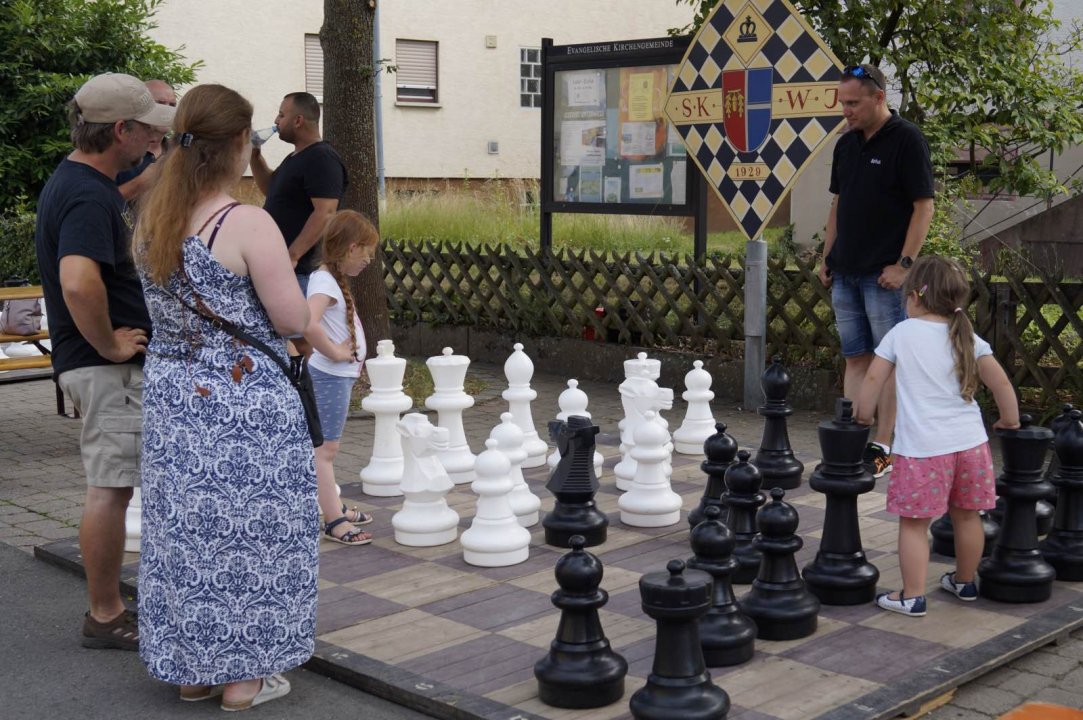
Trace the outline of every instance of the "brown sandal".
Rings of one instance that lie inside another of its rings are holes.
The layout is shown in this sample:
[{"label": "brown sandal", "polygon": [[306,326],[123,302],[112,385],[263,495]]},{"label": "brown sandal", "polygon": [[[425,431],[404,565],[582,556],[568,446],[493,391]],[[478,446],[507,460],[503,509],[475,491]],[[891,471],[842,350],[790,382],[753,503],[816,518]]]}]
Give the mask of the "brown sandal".
[{"label": "brown sandal", "polygon": [[108,623],[97,622],[87,611],[83,625],[81,643],[83,647],[93,649],[115,649],[137,651],[139,647],[139,638],[138,617],[136,613],[127,609]]}]

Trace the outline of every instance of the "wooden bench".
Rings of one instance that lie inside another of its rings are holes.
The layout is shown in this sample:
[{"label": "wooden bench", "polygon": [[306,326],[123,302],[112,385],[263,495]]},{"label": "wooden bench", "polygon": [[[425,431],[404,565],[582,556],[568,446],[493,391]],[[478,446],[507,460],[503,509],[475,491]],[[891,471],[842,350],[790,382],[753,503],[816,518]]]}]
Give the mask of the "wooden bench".
[{"label": "wooden bench", "polygon": [[[30,335],[16,335],[0,332],[0,344],[23,342],[30,342],[42,352],[40,356],[0,358],[0,371],[51,368],[50,349],[41,343],[49,338],[48,332],[43,331]],[[43,298],[43,290],[41,286],[20,286],[16,287],[0,287],[0,301]],[[64,395],[58,385],[56,391],[57,413],[66,416]]]}]

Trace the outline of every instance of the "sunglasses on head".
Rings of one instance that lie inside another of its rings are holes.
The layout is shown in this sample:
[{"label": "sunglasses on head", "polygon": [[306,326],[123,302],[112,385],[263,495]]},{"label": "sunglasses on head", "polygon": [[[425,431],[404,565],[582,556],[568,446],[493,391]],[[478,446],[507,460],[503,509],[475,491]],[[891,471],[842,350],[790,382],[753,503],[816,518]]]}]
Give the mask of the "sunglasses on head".
[{"label": "sunglasses on head", "polygon": [[878,79],[871,74],[869,70],[863,65],[852,65],[844,68],[842,75],[845,77],[850,77],[862,80],[870,80],[879,90],[886,90]]}]

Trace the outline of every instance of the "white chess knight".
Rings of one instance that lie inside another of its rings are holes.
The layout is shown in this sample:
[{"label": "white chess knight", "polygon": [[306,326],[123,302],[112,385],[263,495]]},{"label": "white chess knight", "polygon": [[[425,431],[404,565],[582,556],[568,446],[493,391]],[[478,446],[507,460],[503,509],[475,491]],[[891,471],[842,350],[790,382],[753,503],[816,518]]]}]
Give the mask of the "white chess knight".
[{"label": "white chess knight", "polygon": [[411,408],[412,400],[403,391],[403,380],[407,362],[404,358],[395,357],[393,340],[385,339],[377,342],[377,356],[365,363],[371,385],[371,392],[361,402],[362,407],[375,415],[372,456],[368,464],[361,470],[362,490],[367,495],[386,497],[402,495],[400,485],[403,475],[404,464],[401,437],[396,428],[401,413]]},{"label": "white chess knight", "polygon": [[396,423],[395,430],[402,443],[404,464],[401,487],[404,498],[401,510],[393,515],[391,520],[395,533],[395,541],[402,545],[416,547],[436,546],[454,541],[458,533],[459,515],[448,506],[445,495],[454,487],[436,453],[447,448],[448,429],[432,425],[426,416],[419,413],[409,413]]},{"label": "white chess knight", "polygon": [[715,433],[715,421],[710,406],[710,401],[714,399],[714,394],[710,389],[713,381],[711,375],[704,369],[702,360],[695,360],[692,369],[685,376],[686,391],[681,395],[687,404],[686,415],[681,425],[672,435],[675,451],[679,453],[698,456],[703,454],[705,441]]},{"label": "white chess knight", "polygon": [[515,422],[511,413],[506,412],[501,415],[501,423],[493,428],[489,437],[497,441],[497,449],[507,457],[511,465],[510,471],[513,487],[508,497],[509,503],[520,524],[524,527],[531,527],[539,521],[540,498],[532,493],[523,475],[521,467],[527,456],[524,446],[524,434]]},{"label": "white chess knight", "polygon": [[534,364],[524,351],[521,342],[513,345],[513,352],[505,362],[504,370],[509,386],[501,395],[509,404],[509,409],[516,423],[524,433],[524,448],[528,455],[522,465],[523,469],[537,467],[545,464],[545,457],[548,450],[548,444],[540,438],[534,425],[530,404],[537,396],[537,392],[529,386],[534,373]]},{"label": "white chess knight", "polygon": [[460,539],[466,564],[484,567],[500,567],[518,564],[528,559],[529,554],[530,532],[519,524],[508,500],[513,484],[510,476],[511,464],[505,455],[499,451],[497,441],[491,438],[486,440],[486,449],[476,459],[476,477],[471,486],[478,497],[475,515],[470,528],[464,531]]},{"label": "white chess knight", "polygon": [[652,411],[647,411],[643,422],[636,427],[634,437],[635,446],[630,451],[637,463],[635,476],[630,487],[618,500],[622,523],[636,527],[662,527],[679,523],[682,497],[672,490],[665,466],[671,454],[669,433],[656,420],[656,414]]},{"label": "white chess knight", "polygon": [[[591,415],[587,408],[589,400],[585,392],[578,388],[578,381],[570,378],[567,382],[567,388],[558,397],[558,406],[560,410],[556,416],[556,420],[565,421],[571,416],[577,416],[591,419]],[[600,452],[594,451],[593,463],[597,477],[601,480],[603,469],[604,459]],[[555,448],[546,461],[551,473],[559,463],[561,457],[559,448]]]},{"label": "white chess knight", "polygon": [[[661,410],[672,409],[673,393],[672,388],[660,388],[650,376],[651,372],[648,366],[640,365],[619,387],[623,403],[627,410],[620,448],[622,459],[614,468],[617,489],[629,491],[636,473],[637,461],[633,451],[636,445],[635,434],[639,426],[646,421],[646,413],[651,413],[651,422],[657,425],[665,432],[667,452],[672,453],[672,444],[669,440],[668,424],[660,414]],[[667,457],[664,467],[667,478],[671,472],[671,458]]]},{"label": "white chess knight", "polygon": [[135,487],[127,508],[125,516],[125,533],[124,552],[130,552],[139,553],[141,542],[141,518],[142,514],[141,503],[141,491],[140,487]]},{"label": "white chess knight", "polygon": [[464,391],[465,376],[470,363],[468,356],[454,355],[451,347],[445,347],[441,355],[428,358],[426,362],[434,383],[434,393],[424,401],[427,408],[437,411],[437,425],[448,429],[448,448],[438,455],[454,484],[470,483],[474,478],[474,466],[475,458],[467,442],[463,425],[462,411],[474,405],[474,399]]}]

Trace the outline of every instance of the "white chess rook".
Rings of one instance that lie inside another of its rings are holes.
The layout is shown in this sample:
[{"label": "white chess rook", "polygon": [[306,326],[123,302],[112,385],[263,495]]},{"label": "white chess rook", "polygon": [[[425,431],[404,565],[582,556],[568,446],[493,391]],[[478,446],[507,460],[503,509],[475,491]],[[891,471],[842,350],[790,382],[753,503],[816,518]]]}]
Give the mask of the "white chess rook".
[{"label": "white chess rook", "polygon": [[464,392],[464,381],[470,362],[468,356],[454,355],[451,347],[445,347],[441,355],[428,358],[426,362],[434,383],[434,393],[425,400],[426,407],[437,412],[437,425],[448,429],[448,448],[439,457],[454,484],[470,483],[474,478],[474,467],[475,457],[466,441],[462,414],[464,410],[474,405],[474,398]]},{"label": "white chess rook", "polygon": [[687,404],[686,414],[683,423],[672,435],[675,451],[679,453],[698,456],[703,454],[705,441],[715,433],[715,421],[709,404],[714,398],[714,394],[710,389],[713,381],[711,376],[703,367],[703,361],[697,359],[693,364],[694,368],[685,375],[686,391],[681,395]]},{"label": "white chess rook", "polygon": [[486,449],[476,459],[476,477],[471,486],[478,497],[475,515],[470,528],[464,531],[460,539],[466,564],[484,567],[500,567],[518,564],[528,559],[529,554],[530,532],[520,525],[507,499],[512,487],[510,473],[511,465],[506,456],[497,449],[497,440],[486,439]]},{"label": "white chess rook", "polygon": [[511,414],[506,412],[501,415],[501,423],[493,428],[489,437],[497,441],[497,449],[507,457],[511,465],[510,474],[513,483],[513,487],[508,497],[509,503],[520,524],[524,527],[531,527],[539,522],[540,498],[532,493],[522,472],[521,466],[527,455],[524,445],[524,435]]},{"label": "white chess rook", "polygon": [[459,515],[446,504],[446,494],[454,487],[437,455],[441,451],[446,449],[448,433],[446,428],[433,426],[425,416],[419,413],[409,413],[396,423],[395,431],[404,448],[404,467],[401,483],[404,498],[401,510],[391,517],[395,541],[402,545],[416,547],[436,546],[452,542],[457,538]]},{"label": "white chess rook", "polygon": [[[558,397],[558,406],[560,410],[556,416],[556,420],[565,421],[572,416],[584,417],[588,419],[592,417],[587,408],[589,400],[585,392],[578,388],[578,381],[570,378],[567,382],[567,388]],[[600,452],[594,451],[593,462],[596,475],[600,481],[602,477],[604,458]],[[559,448],[555,448],[546,461],[551,473],[559,463],[561,457]]]},{"label": "white chess rook", "polygon": [[680,521],[681,497],[673,491],[665,471],[665,464],[670,456],[669,433],[655,421],[656,414],[650,410],[635,432],[635,445],[631,452],[638,464],[631,488],[617,499],[622,523],[636,527],[661,527],[676,524]]},{"label": "white chess rook", "polygon": [[534,364],[523,350],[521,342],[513,345],[513,352],[505,362],[504,370],[509,386],[501,395],[509,404],[509,409],[517,424],[524,433],[524,448],[528,455],[522,465],[523,469],[545,465],[545,458],[549,445],[539,437],[533,422],[530,402],[537,398],[537,392],[530,387],[530,382],[534,373]]},{"label": "white chess rook", "polygon": [[372,455],[369,462],[361,471],[362,491],[368,495],[386,497],[402,495],[400,485],[403,475],[403,457],[401,437],[396,428],[401,413],[411,408],[412,400],[403,391],[403,381],[407,360],[395,357],[393,340],[385,339],[377,342],[377,357],[369,360],[365,364],[371,384],[371,393],[362,400],[361,406],[375,415]]}]

